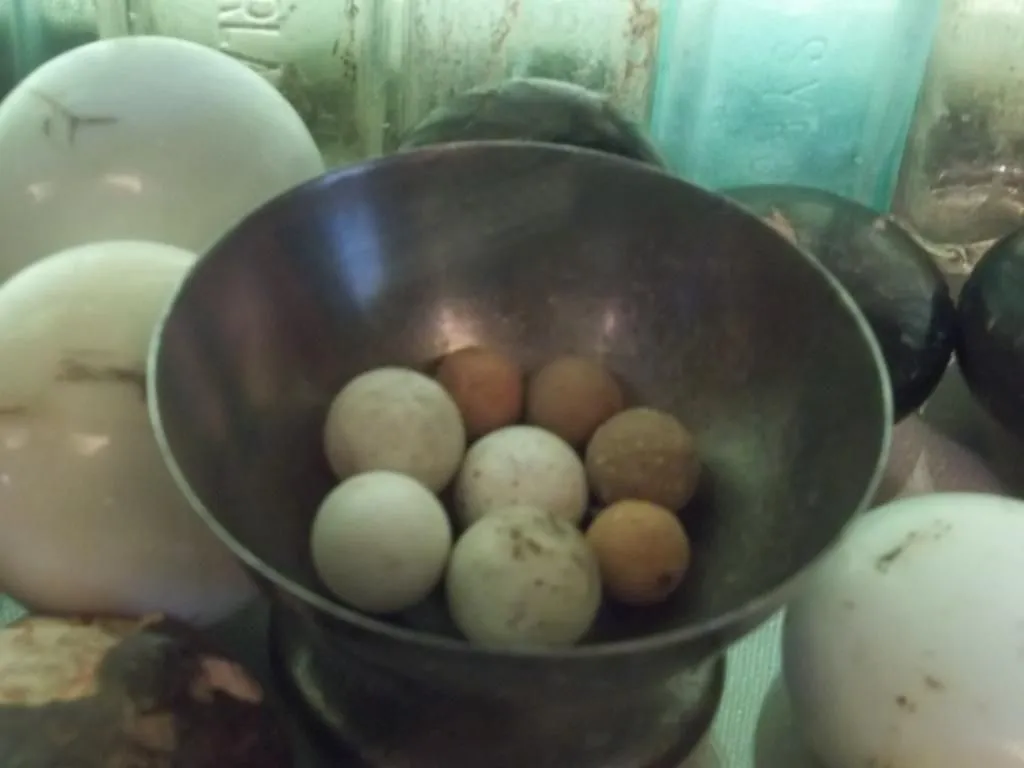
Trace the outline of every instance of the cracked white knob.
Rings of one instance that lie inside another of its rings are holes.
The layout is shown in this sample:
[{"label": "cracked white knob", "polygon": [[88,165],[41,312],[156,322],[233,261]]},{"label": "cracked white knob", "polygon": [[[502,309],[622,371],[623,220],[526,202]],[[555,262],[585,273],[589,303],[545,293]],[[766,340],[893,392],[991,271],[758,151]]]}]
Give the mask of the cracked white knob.
[{"label": "cracked white knob", "polygon": [[239,61],[202,45],[163,37],[127,37],[90,43],[62,54],[34,71],[0,103],[0,270],[0,282],[23,267],[54,252],[89,242],[113,239],[135,239],[169,243],[201,254],[258,205],[323,172],[323,159],[301,118],[273,86]]}]

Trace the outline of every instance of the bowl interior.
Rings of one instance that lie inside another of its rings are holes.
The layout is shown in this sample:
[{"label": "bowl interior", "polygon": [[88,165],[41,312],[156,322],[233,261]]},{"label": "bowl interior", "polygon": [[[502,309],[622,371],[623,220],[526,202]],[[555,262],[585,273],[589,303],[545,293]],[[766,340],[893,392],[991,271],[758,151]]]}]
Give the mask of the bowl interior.
[{"label": "bowl interior", "polygon": [[[600,356],[624,380],[634,401],[673,411],[695,432],[706,464],[705,483],[684,517],[695,542],[695,566],[685,585],[669,603],[655,610],[606,609],[591,641],[612,641],[675,629],[693,630],[774,595],[829,546],[875,487],[885,450],[891,406],[877,348],[848,298],[818,266],[763,224],[724,200],[642,165],[581,150],[508,143],[452,145],[403,154],[324,177],[272,202],[239,225],[196,266],[172,303],[153,349],[149,386],[152,414],[172,470],[198,510],[251,568],[306,603],[340,620],[375,623],[333,602],[317,580],[307,551],[312,515],[333,482],[322,454],[321,426],[329,400],[353,375],[382,364],[427,365],[444,353],[475,343],[507,350],[530,367],[566,351]],[[423,606],[382,622],[454,636],[439,594]]]}]

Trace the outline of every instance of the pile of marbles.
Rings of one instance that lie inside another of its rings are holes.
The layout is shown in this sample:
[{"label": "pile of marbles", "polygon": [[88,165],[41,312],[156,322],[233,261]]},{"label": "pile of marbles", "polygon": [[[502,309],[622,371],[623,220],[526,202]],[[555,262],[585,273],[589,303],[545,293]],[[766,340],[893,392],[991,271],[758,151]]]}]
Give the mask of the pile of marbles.
[{"label": "pile of marbles", "polygon": [[678,514],[695,495],[702,467],[692,435],[673,415],[650,407],[628,407],[622,384],[600,362],[576,355],[558,357],[527,376],[517,361],[495,350],[469,346],[442,358],[432,376],[410,368],[382,366],[348,381],[332,402],[324,426],[324,451],[339,483],[323,500],[310,532],[313,562],[325,586],[342,602],[365,613],[388,614],[405,610],[427,598],[443,582],[452,621],[471,643],[489,647],[556,647],[577,644],[593,626],[603,597],[631,606],[655,605],[668,599],[681,585],[691,562],[691,542]]}]

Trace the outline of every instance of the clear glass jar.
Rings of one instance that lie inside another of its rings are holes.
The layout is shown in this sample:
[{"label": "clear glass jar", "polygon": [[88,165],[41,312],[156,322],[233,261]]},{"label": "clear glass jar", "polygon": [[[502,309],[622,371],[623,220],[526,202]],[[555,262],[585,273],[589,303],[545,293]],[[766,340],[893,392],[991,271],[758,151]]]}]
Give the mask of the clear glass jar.
[{"label": "clear glass jar", "polygon": [[98,0],[100,32],[105,36],[155,34],[184,38],[223,50],[256,69],[282,90],[305,119],[330,164],[337,165],[395,149],[403,135],[446,98],[470,87],[492,84],[512,76],[531,76],[561,79],[612,94],[613,102],[631,117],[645,123],[649,111],[659,27],[658,0]]},{"label": "clear glass jar", "polygon": [[906,136],[938,16],[939,0],[682,0],[664,20],[657,88],[652,115],[652,133],[674,170],[690,180],[714,189],[765,183],[801,184],[835,192],[882,211],[888,209]]},{"label": "clear glass jar", "polygon": [[893,208],[895,213],[933,247],[950,271],[967,273],[992,241],[1024,223],[1024,11],[1024,0],[946,0],[911,131]]},{"label": "clear glass jar", "polygon": [[536,77],[562,80],[610,95],[612,103],[631,119],[645,123],[649,115],[660,25],[658,0],[408,0],[402,37],[402,58],[406,63],[395,118],[397,134],[409,129],[448,97],[476,86],[491,85],[511,77]]}]

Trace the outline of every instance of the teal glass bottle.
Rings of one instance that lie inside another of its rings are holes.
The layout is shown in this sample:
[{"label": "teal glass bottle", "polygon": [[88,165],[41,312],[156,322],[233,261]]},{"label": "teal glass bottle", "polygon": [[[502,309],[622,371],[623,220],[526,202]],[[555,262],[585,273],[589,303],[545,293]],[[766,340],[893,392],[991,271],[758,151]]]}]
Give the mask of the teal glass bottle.
[{"label": "teal glass bottle", "polygon": [[45,61],[65,51],[96,39],[95,13],[94,0],[0,0],[0,100],[21,80]]},{"label": "teal glass bottle", "polygon": [[673,170],[703,186],[714,189],[768,183],[805,185],[833,192],[881,210],[888,209],[938,17],[941,0],[688,0],[664,0],[659,58],[651,122],[652,134]]}]

